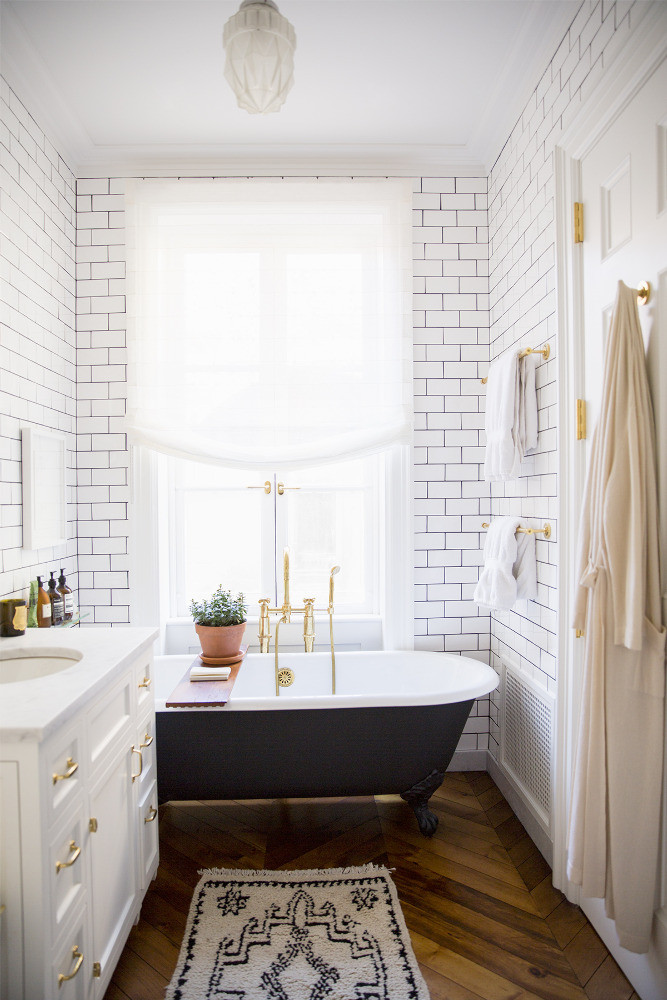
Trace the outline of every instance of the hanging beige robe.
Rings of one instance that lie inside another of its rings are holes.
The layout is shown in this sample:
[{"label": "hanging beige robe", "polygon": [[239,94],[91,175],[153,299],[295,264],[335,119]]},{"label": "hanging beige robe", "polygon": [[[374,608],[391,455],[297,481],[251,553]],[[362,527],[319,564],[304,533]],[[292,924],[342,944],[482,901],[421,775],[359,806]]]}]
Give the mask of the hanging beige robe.
[{"label": "hanging beige robe", "polygon": [[664,735],[665,631],[661,623],[655,433],[635,291],[620,282],[605,352],[601,411],[593,439],[579,533],[579,562],[574,627],[585,632],[582,702],[568,837],[568,876],[587,897],[604,897],[607,915],[615,920],[621,946],[637,953],[649,950],[658,860]]}]

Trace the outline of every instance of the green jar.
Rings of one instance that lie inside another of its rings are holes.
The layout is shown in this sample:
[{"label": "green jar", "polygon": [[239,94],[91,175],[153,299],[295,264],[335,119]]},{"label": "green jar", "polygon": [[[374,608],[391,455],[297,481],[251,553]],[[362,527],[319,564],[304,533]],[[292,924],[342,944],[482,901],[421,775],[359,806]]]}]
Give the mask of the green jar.
[{"label": "green jar", "polygon": [[0,599],[0,636],[5,637],[10,637],[21,636],[25,634],[27,623],[27,605],[25,599],[13,598]]}]

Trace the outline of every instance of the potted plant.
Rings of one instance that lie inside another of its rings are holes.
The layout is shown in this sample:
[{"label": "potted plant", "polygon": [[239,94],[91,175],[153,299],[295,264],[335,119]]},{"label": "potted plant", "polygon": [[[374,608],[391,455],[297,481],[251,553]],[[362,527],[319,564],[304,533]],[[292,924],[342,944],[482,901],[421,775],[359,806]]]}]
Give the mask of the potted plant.
[{"label": "potted plant", "polygon": [[238,593],[235,599],[229,590],[223,590],[221,584],[209,600],[191,601],[190,610],[195,623],[195,629],[199,637],[202,648],[202,658],[208,660],[225,658],[239,655],[247,618],[247,611],[243,593]]}]

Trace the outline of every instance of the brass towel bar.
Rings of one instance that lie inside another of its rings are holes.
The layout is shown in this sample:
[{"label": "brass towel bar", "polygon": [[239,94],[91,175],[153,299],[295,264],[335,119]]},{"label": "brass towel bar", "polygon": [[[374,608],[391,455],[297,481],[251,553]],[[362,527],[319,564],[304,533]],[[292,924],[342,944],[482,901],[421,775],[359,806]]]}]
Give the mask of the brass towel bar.
[{"label": "brass towel bar", "polygon": [[[520,359],[531,354],[541,354],[545,360],[548,360],[550,353],[550,345],[548,344],[541,348],[527,348],[521,351],[518,356]],[[482,384],[486,384],[488,380],[488,376],[481,379]]]},{"label": "brass towel bar", "polygon": [[[546,522],[542,528],[531,528],[517,527],[517,533],[534,534],[544,534],[545,539],[549,539],[551,535],[551,525]],[[490,526],[488,522],[482,522],[482,528],[486,529]]]}]

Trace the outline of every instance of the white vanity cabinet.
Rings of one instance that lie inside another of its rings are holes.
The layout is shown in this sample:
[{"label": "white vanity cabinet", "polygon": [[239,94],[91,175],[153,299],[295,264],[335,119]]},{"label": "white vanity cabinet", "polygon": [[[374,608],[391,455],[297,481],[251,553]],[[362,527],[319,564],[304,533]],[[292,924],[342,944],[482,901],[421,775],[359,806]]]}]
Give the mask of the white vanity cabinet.
[{"label": "white vanity cabinet", "polygon": [[[0,984],[0,996],[9,1000],[101,1000],[158,863],[153,694],[150,685],[139,687],[152,676],[152,642],[135,643],[135,647],[119,666],[103,672],[81,704],[61,718],[41,740],[23,732],[4,730],[1,751],[3,861]],[[153,639],[150,630],[126,629],[126,633],[140,633]],[[77,639],[69,637],[69,644],[76,647]]]}]

